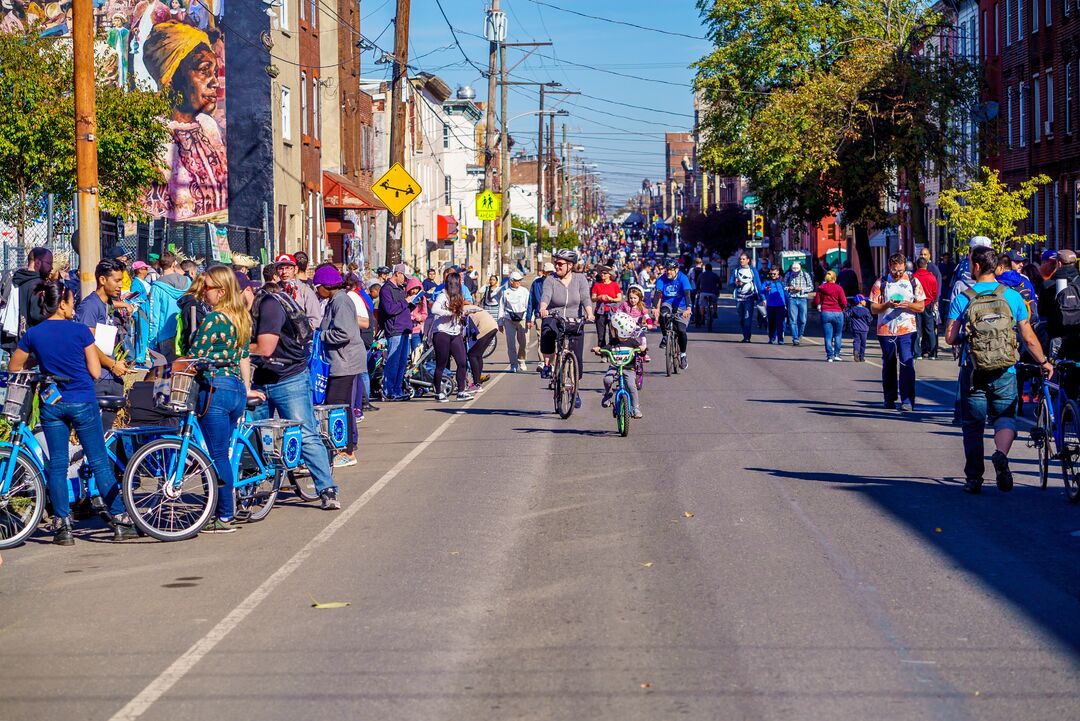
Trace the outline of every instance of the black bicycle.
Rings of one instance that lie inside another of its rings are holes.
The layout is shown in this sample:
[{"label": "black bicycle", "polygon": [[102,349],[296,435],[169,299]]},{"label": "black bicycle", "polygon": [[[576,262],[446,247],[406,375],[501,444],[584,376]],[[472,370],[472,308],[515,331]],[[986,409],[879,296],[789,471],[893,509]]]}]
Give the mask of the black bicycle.
[{"label": "black bicycle", "polygon": [[675,329],[677,314],[665,306],[661,309],[660,316],[665,328],[664,336],[665,366],[667,377],[680,372],[680,361],[678,339]]},{"label": "black bicycle", "polygon": [[569,418],[574,410],[580,372],[577,359],[570,344],[570,338],[581,334],[584,330],[584,319],[570,319],[555,317],[556,337],[556,353],[553,368],[552,386],[554,394],[554,405],[556,413],[563,419]]}]

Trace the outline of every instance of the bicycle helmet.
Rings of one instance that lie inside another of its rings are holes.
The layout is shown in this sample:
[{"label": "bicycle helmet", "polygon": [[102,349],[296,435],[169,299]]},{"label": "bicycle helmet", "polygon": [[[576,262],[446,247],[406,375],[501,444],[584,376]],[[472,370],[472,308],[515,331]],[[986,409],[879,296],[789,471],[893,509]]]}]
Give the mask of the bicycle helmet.
[{"label": "bicycle helmet", "polygon": [[631,290],[636,290],[642,295],[643,299],[645,295],[645,290],[643,286],[635,283],[628,286],[627,291],[627,295]]},{"label": "bicycle helmet", "polygon": [[637,321],[631,316],[624,312],[617,312],[611,316],[609,323],[612,328],[620,339],[636,338],[640,332],[640,327]]},{"label": "bicycle helmet", "polygon": [[679,261],[676,259],[668,259],[665,263],[665,269],[679,269]]},{"label": "bicycle helmet", "polygon": [[561,249],[553,253],[553,260],[557,259],[565,261],[574,266],[578,261],[579,257],[576,251],[569,249]]}]

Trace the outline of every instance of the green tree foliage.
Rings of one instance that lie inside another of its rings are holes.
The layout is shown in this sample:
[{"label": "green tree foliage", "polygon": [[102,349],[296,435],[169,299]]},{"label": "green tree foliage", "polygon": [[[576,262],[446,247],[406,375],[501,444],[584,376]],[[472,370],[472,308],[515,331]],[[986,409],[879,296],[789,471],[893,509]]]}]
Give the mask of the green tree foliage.
[{"label": "green tree foliage", "polygon": [[981,178],[971,181],[966,189],[948,189],[941,192],[939,204],[946,218],[935,221],[940,225],[946,227],[960,239],[965,240],[978,235],[989,237],[999,252],[1010,246],[1045,242],[1045,236],[1032,233],[1022,235],[1017,233],[1018,223],[1028,217],[1030,211],[1025,203],[1037,192],[1039,186],[1050,182],[1050,178],[1042,174],[1021,184],[1018,189],[1010,191],[1006,185],[1000,182],[997,171],[983,166]]},{"label": "green tree foliage", "polygon": [[[0,34],[0,219],[14,227],[21,243],[28,227],[42,217],[42,196],[52,192],[60,202],[70,201],[76,193],[75,162],[75,124],[72,59],[69,45],[31,34]],[[151,183],[162,179],[161,157],[170,136],[164,121],[170,106],[167,96],[142,90],[123,91],[100,77],[97,83],[97,131],[100,201],[102,210],[126,217],[142,216],[141,197]]]},{"label": "green tree foliage", "polygon": [[814,223],[842,208],[846,222],[856,224],[856,237],[864,278],[871,278],[868,226],[896,221],[885,213],[887,194],[894,179],[901,178],[911,195],[911,217],[922,218],[920,173],[928,166],[943,174],[956,165],[956,123],[978,99],[978,68],[966,58],[937,54],[926,47],[947,25],[924,0],[807,0],[697,0],[716,47],[697,63],[696,85],[709,107],[700,122],[704,141],[702,163],[712,171],[747,176],[762,202],[783,221]]}]

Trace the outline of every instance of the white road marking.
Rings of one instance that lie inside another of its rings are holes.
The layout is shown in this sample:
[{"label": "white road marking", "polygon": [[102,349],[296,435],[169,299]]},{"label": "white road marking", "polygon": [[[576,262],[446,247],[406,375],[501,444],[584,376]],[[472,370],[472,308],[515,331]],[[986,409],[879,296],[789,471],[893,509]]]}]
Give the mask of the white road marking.
[{"label": "white road marking", "polygon": [[[159,699],[181,680],[188,672],[249,615],[316,550],[323,545],[414,460],[446,431],[463,414],[454,413],[377,481],[269,577],[219,622],[112,717],[109,721],[132,721],[139,718]],[[487,385],[489,389],[505,376],[500,374]],[[463,405],[463,409],[475,404],[475,399]]]}]

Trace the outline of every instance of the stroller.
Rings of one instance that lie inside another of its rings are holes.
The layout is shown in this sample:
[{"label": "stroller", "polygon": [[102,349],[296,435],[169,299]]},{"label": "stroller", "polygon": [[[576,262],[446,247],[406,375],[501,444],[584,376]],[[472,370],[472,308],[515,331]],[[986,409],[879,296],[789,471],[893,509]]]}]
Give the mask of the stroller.
[{"label": "stroller", "polygon": [[[410,356],[406,367],[405,382],[407,387],[406,392],[414,397],[421,397],[427,394],[434,394],[438,392],[434,386],[434,376],[435,368],[434,347],[431,341],[430,335],[426,335],[423,344],[417,347]],[[456,385],[452,374],[444,373],[441,383],[441,392],[448,396],[456,392]]]}]

